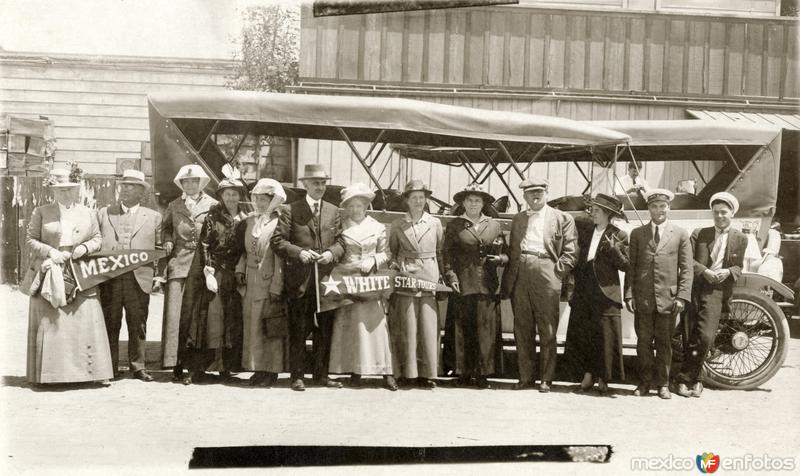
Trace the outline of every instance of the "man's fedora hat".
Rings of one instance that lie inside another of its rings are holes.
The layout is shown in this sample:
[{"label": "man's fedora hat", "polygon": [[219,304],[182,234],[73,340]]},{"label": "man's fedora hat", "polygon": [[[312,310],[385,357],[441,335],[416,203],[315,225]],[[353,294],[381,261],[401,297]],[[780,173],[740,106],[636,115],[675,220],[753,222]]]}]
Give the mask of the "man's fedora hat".
[{"label": "man's fedora hat", "polygon": [[146,188],[149,188],[149,183],[145,179],[145,175],[143,172],[133,169],[124,170],[121,178],[117,183],[123,184],[140,185]]},{"label": "man's fedora hat", "polygon": [[327,180],[331,180],[324,168],[322,164],[305,164],[303,176],[299,178],[299,180],[320,179]]}]

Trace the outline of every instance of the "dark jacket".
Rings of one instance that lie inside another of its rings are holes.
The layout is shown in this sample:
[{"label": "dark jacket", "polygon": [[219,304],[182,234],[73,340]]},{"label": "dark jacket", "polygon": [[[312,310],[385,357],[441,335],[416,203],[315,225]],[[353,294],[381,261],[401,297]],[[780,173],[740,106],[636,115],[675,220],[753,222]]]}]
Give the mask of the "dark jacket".
[{"label": "dark jacket", "polygon": [[711,227],[695,229],[690,238],[694,254],[694,274],[693,295],[696,299],[699,294],[706,293],[714,289],[723,289],[723,312],[727,312],[729,300],[735,283],[741,275],[744,257],[747,244],[747,237],[741,232],[732,228],[730,229],[726,248],[721,267],[730,271],[730,276],[720,284],[710,284],[701,274],[712,265],[711,256],[715,239],[715,227]]},{"label": "dark jacket", "polygon": [[209,209],[218,202],[207,194],[203,193],[196,207],[191,212],[186,206],[184,197],[180,197],[170,202],[164,214],[161,231],[161,237],[162,245],[172,241],[174,247],[172,253],[169,257],[167,268],[167,279],[185,278],[188,274],[205,218]]},{"label": "dark jacket", "polygon": [[658,246],[655,244],[651,221],[631,231],[629,251],[629,269],[625,277],[625,299],[633,298],[637,313],[650,313],[671,314],[674,301],[678,297],[690,303],[693,275],[692,248],[688,233],[668,220]]},{"label": "dark jacket", "polygon": [[[578,227],[578,238],[579,256],[576,268],[576,277],[575,290],[585,290],[574,295],[573,301],[589,294],[580,278],[582,269],[587,266],[591,267],[596,281],[605,296],[612,301],[620,305],[623,303],[619,275],[619,271],[627,272],[629,264],[628,251],[628,238],[626,233],[610,223],[604,231],[599,244],[594,258],[591,262],[587,262],[589,250],[595,225]],[[613,239],[615,246],[610,245]]]},{"label": "dark jacket", "polygon": [[[340,216],[337,207],[329,202],[321,201],[321,206],[319,224],[315,223],[313,214],[306,200],[302,199],[283,206],[277,228],[271,240],[275,253],[284,260],[284,289],[289,299],[303,297],[309,288],[315,290],[315,285],[312,281],[314,274],[314,263],[304,264],[299,259],[301,251],[309,249],[321,253],[327,250],[331,251],[336,262],[344,255],[345,244],[341,233],[342,229]],[[329,271],[332,265],[320,266],[321,275]]]},{"label": "dark jacket", "polygon": [[488,217],[476,225],[469,220],[462,217],[455,217],[446,226],[443,251],[444,271],[445,278],[448,284],[459,283],[460,295],[481,294],[494,295],[498,292],[499,283],[497,265],[486,260],[486,254],[501,255],[502,264],[507,263],[506,247],[501,232],[501,225],[495,220]]}]

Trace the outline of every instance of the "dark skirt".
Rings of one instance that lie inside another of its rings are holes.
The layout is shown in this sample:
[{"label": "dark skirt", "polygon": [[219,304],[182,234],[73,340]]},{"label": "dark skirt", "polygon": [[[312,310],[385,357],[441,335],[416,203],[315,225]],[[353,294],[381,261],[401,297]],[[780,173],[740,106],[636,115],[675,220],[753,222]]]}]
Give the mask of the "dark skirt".
[{"label": "dark skirt", "polygon": [[235,371],[241,368],[243,333],[242,302],[241,296],[236,289],[235,272],[223,269],[218,270],[216,277],[218,284],[218,293],[212,293],[207,289],[197,253],[186,281],[182,300],[179,339],[179,362],[190,371],[205,371],[217,357],[221,357],[221,370]]},{"label": "dark skirt", "polygon": [[564,359],[568,364],[572,379],[580,380],[585,372],[589,372],[595,377],[608,382],[615,378],[621,380],[625,379],[622,348],[621,305],[607,298],[597,284],[591,264],[586,264],[576,270],[576,290],[571,305]]},{"label": "dark skirt", "polygon": [[464,377],[490,376],[501,371],[500,354],[502,350],[500,326],[499,301],[497,297],[483,294],[472,294],[465,296],[454,295],[450,297],[448,305],[453,307],[455,316],[454,323],[456,373]]}]

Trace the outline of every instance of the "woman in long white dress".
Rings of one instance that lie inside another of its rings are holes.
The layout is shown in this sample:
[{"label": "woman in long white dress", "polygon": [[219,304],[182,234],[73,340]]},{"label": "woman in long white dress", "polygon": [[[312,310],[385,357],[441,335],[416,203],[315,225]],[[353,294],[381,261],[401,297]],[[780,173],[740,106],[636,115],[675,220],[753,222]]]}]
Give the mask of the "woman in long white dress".
[{"label": "woman in long white dress", "polygon": [[250,193],[256,209],[246,220],[244,235],[244,252],[236,271],[245,275],[246,289],[243,300],[243,349],[242,366],[244,370],[255,372],[249,381],[252,386],[263,385],[269,387],[275,383],[279,372],[284,371],[288,363],[288,323],[284,305],[280,302],[283,284],[281,259],[276,256],[270,244],[270,240],[277,226],[280,211],[279,206],[286,201],[286,194],[280,183],[273,179],[265,178],[259,180]]},{"label": "woman in long white dress", "polygon": [[[361,375],[381,375],[384,379],[384,386],[394,392],[398,387],[393,375],[391,351],[385,308],[381,299],[356,302],[337,309],[333,329],[329,369],[330,373],[348,373],[352,375],[350,385],[356,387],[361,386]],[[343,222],[343,235],[346,246],[341,265],[364,275],[372,274],[388,262],[386,226],[365,214],[375,195],[366,185],[357,183],[342,190],[342,199],[341,206],[345,209],[347,217]]]},{"label": "woman in long white dress", "polygon": [[27,363],[27,381],[36,384],[43,384],[94,381],[106,386],[113,375],[111,357],[104,319],[96,287],[90,289],[61,292],[60,302],[52,297],[48,301],[46,286],[41,286],[48,270],[60,277],[70,258],[76,259],[100,249],[102,240],[96,216],[90,209],[76,202],[79,186],[78,177],[66,170],[54,170],[47,182],[56,202],[34,209],[27,231],[27,242],[31,255],[31,265],[21,286],[30,296]]}]

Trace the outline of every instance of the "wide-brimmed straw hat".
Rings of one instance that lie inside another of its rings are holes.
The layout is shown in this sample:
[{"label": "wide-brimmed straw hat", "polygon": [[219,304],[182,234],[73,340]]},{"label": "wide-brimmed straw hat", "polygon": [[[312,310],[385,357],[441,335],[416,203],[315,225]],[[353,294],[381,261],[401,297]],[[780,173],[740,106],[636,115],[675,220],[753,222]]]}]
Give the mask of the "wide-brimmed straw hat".
[{"label": "wide-brimmed straw hat", "polygon": [[140,185],[146,188],[149,188],[149,183],[145,179],[145,174],[138,170],[132,169],[124,170],[121,179],[117,181],[119,184],[123,184]]},{"label": "wide-brimmed straw hat", "polygon": [[713,203],[717,201],[721,201],[727,204],[731,209],[734,215],[736,214],[739,208],[739,203],[735,196],[727,192],[720,192],[713,194],[709,200],[709,208],[711,208]]},{"label": "wide-brimmed straw hat", "polygon": [[202,190],[206,187],[210,180],[209,176],[206,173],[199,165],[193,164],[185,165],[180,168],[173,182],[180,188],[183,189],[181,181],[185,179],[200,179],[199,186],[200,190]]},{"label": "wide-brimmed straw hat", "polygon": [[623,203],[615,197],[605,194],[599,193],[594,198],[589,199],[589,205],[600,207],[608,211],[612,216],[616,216],[628,220],[623,211]]},{"label": "wide-brimmed straw hat", "polygon": [[344,207],[346,202],[354,198],[363,198],[369,203],[371,203],[375,197],[375,193],[371,191],[367,185],[362,183],[356,183],[341,190],[341,206]]},{"label": "wide-brimmed straw hat", "polygon": [[413,179],[406,184],[403,193],[400,195],[404,198],[407,198],[409,194],[416,191],[420,191],[425,193],[426,197],[428,197],[433,193],[424,183],[424,182],[418,179]]},{"label": "wide-brimmed straw hat", "polygon": [[303,176],[299,178],[299,180],[320,179],[327,180],[331,180],[324,168],[322,164],[305,164]]},{"label": "wide-brimmed straw hat", "polygon": [[50,188],[56,188],[77,187],[81,186],[79,182],[72,181],[70,177],[70,171],[66,169],[52,169],[46,182]]},{"label": "wide-brimmed straw hat", "polygon": [[492,195],[486,192],[482,184],[476,183],[471,183],[462,190],[458,192],[453,196],[453,200],[456,204],[460,204],[469,195],[475,195],[481,197],[485,205],[490,205],[496,200]]}]

